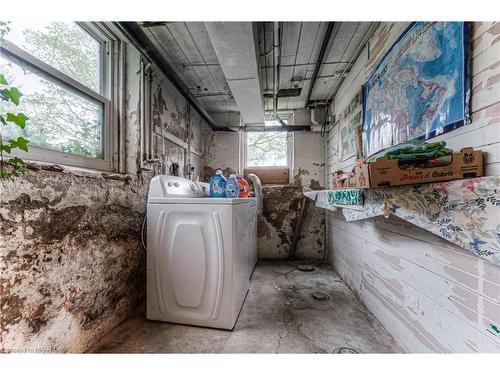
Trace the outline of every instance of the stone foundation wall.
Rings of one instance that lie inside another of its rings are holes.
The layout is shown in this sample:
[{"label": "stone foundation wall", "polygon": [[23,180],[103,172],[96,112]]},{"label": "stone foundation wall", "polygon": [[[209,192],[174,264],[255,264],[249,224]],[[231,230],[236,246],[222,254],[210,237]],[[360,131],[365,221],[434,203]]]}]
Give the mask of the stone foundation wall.
[{"label": "stone foundation wall", "polygon": [[118,176],[51,167],[47,169],[33,169],[23,178],[0,181],[1,196],[0,201],[0,279],[1,337],[0,352],[83,352],[106,332],[118,324],[135,308],[145,291],[145,254],[140,241],[140,230],[146,207],[147,181],[124,175]]}]

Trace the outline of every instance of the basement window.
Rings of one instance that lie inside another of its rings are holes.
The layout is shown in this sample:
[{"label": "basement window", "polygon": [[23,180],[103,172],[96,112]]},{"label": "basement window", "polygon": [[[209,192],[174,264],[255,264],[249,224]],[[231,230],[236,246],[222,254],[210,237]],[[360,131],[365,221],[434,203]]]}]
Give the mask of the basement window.
[{"label": "basement window", "polygon": [[109,41],[99,28],[90,24],[71,22],[12,22],[8,24],[9,30],[1,44],[0,69],[11,86],[17,87],[23,94],[18,107],[11,109],[26,114],[29,120],[24,130],[14,126],[5,127],[3,133],[9,137],[23,136],[30,140],[28,154],[19,152],[18,156],[28,159],[105,170],[112,169],[111,129],[110,113],[111,61],[107,49]]},{"label": "basement window", "polygon": [[247,166],[252,167],[287,167],[287,132],[256,132],[247,134]]},{"label": "basement window", "polygon": [[287,184],[289,180],[288,153],[288,136],[287,132],[250,132],[246,134],[246,163],[245,174],[254,173],[259,176],[263,184]]}]

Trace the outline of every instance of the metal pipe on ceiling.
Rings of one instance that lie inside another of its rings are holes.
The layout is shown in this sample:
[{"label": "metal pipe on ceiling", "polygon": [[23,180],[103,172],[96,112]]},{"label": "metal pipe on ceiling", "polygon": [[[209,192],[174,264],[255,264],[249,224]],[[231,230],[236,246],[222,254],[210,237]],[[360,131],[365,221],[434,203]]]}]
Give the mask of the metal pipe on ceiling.
[{"label": "metal pipe on ceiling", "polygon": [[273,89],[274,93],[273,102],[273,116],[277,119],[278,102],[279,80],[279,68],[280,46],[280,34],[279,36],[280,28],[280,22],[274,22],[273,37],[274,41],[273,46]]},{"label": "metal pipe on ceiling", "polygon": [[230,91],[226,91],[224,92],[202,92],[194,94],[193,95],[197,98],[207,97],[222,96],[227,96],[231,97],[231,93]]},{"label": "metal pipe on ceiling", "polygon": [[[292,68],[296,67],[309,66],[316,65],[315,61],[310,63],[283,64],[279,64],[281,68]],[[323,66],[328,65],[348,64],[350,62],[346,61],[334,61],[330,62],[323,62],[322,64]],[[260,69],[262,70],[269,69],[269,67],[267,66],[261,66]]]},{"label": "metal pipe on ceiling", "polygon": [[159,50],[154,45],[138,23],[136,22],[113,22],[130,40],[133,45],[150,61],[155,64],[158,68],[167,78],[185,99],[199,114],[209,125],[212,130],[219,130],[232,131],[231,129],[218,127],[206,110],[202,107],[196,98],[178,75]]},{"label": "metal pipe on ceiling", "polygon": [[244,129],[247,132],[298,132],[311,131],[311,126],[294,125],[292,126],[284,125],[286,126],[245,126]]},{"label": "metal pipe on ceiling", "polygon": [[280,22],[274,22],[273,25],[274,26],[273,31],[273,118],[279,122],[283,127],[287,127],[287,124],[279,117],[277,113],[278,109],[278,105],[279,79],[279,72],[280,50]]},{"label": "metal pipe on ceiling", "polygon": [[201,67],[216,66],[220,66],[220,64],[218,63],[175,63],[179,66],[182,66],[183,68],[190,67]]},{"label": "metal pipe on ceiling", "polygon": [[315,66],[311,80],[305,102],[306,109],[307,108],[310,100],[313,89],[320,71],[329,43],[332,34],[334,29],[335,23],[333,22],[328,22],[327,28],[325,33]]},{"label": "metal pipe on ceiling", "polygon": [[[268,74],[268,70],[269,68],[267,64],[267,57],[272,51],[273,53],[273,48],[272,48],[268,51],[267,52],[267,48],[266,27],[266,22],[259,23],[259,25],[263,30],[262,33],[262,37],[264,45],[264,53],[260,54],[259,55],[259,61],[260,69],[266,69],[264,70],[265,76],[265,85],[267,91],[269,87]],[[263,67],[260,58],[264,59]]]}]

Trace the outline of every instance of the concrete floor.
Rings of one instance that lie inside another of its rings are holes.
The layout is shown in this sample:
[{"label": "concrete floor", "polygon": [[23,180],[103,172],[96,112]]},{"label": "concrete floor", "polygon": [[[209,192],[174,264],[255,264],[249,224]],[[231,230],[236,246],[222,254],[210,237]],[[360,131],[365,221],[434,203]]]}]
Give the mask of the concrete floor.
[{"label": "concrete floor", "polygon": [[[233,332],[221,330],[150,321],[146,320],[144,311],[120,325],[107,335],[91,352],[116,353],[331,353],[338,347],[350,347],[360,353],[376,353],[403,352],[382,326],[355,297],[340,278],[329,265],[314,264],[315,272],[301,272],[295,267],[303,262],[259,262],[252,277],[250,289]],[[310,294],[315,291],[326,293],[330,298],[326,301],[315,300]]]}]

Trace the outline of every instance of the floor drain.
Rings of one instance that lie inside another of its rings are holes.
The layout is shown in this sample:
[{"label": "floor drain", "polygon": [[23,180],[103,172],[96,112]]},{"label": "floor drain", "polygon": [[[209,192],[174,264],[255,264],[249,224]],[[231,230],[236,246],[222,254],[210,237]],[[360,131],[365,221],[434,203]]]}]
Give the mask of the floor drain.
[{"label": "floor drain", "polygon": [[302,264],[297,266],[298,270],[302,271],[303,272],[311,272],[315,270],[315,268],[313,266],[305,264]]},{"label": "floor drain", "polygon": [[325,301],[329,300],[329,296],[325,293],[321,292],[313,292],[310,294],[313,299],[320,301]]},{"label": "floor drain", "polygon": [[331,353],[336,354],[360,354],[356,350],[350,347],[338,347]]}]

